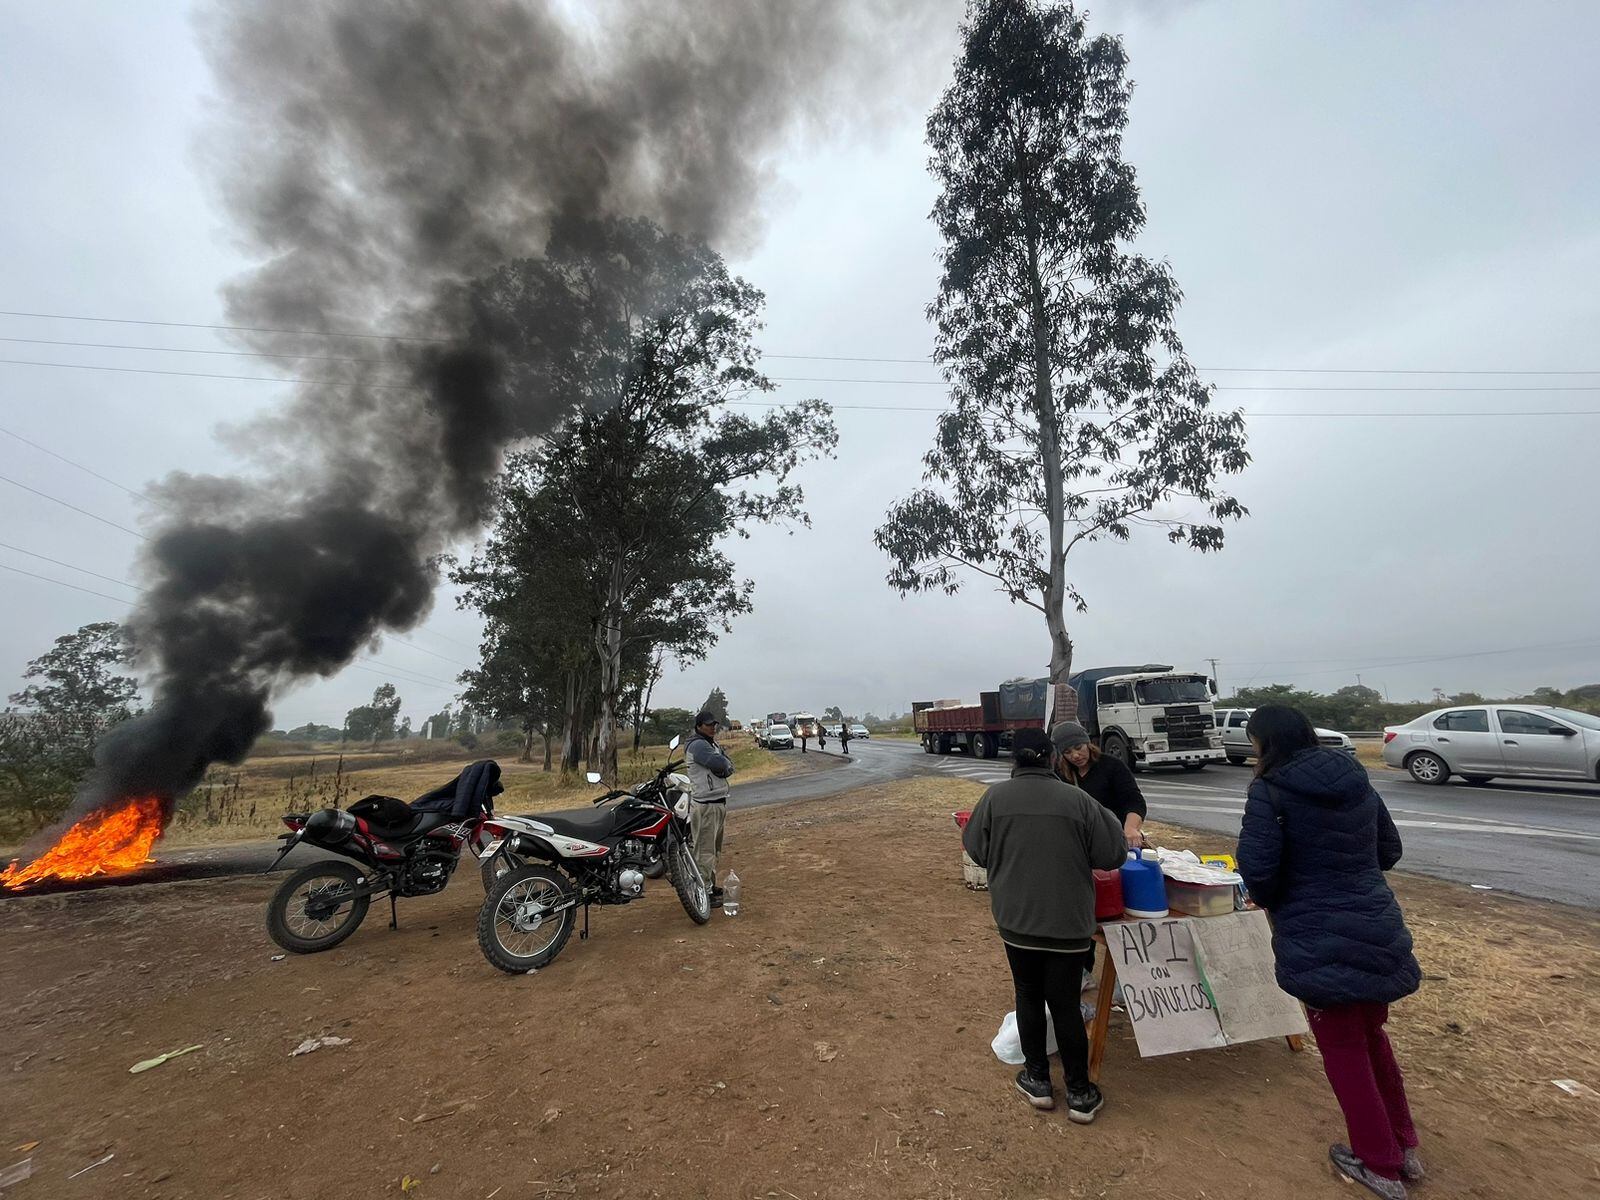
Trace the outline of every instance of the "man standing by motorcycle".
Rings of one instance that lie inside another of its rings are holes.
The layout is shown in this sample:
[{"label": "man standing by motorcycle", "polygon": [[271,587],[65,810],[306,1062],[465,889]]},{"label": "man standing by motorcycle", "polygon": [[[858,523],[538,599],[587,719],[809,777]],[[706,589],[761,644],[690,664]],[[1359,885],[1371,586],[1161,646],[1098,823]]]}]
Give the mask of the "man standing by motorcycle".
[{"label": "man standing by motorcycle", "polygon": [[734,770],[731,760],[714,742],[719,723],[714,713],[705,709],[695,716],[695,732],[686,746],[686,772],[692,782],[691,827],[696,862],[702,877],[709,888],[711,907],[721,907],[723,890],[716,886],[716,871],[722,845],[730,777]]}]

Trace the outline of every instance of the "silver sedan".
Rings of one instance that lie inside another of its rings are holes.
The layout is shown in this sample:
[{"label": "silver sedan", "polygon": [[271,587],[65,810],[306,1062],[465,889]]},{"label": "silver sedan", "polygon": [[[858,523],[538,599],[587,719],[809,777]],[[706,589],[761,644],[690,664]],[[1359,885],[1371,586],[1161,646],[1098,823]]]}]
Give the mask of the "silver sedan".
[{"label": "silver sedan", "polygon": [[1471,783],[1482,783],[1498,776],[1600,781],[1600,717],[1570,709],[1527,705],[1470,705],[1432,711],[1404,725],[1385,727],[1383,757],[1389,766],[1404,768],[1421,784],[1443,784],[1454,774]]}]

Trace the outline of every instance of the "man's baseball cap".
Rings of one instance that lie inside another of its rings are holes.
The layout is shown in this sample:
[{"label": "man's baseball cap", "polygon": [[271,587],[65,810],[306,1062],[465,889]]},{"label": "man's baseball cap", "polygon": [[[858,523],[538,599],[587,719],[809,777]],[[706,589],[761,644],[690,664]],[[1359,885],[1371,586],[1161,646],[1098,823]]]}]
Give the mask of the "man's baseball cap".
[{"label": "man's baseball cap", "polygon": [[709,710],[702,710],[696,716],[694,720],[694,726],[697,728],[703,725],[711,724],[720,726],[720,722],[715,713]]}]

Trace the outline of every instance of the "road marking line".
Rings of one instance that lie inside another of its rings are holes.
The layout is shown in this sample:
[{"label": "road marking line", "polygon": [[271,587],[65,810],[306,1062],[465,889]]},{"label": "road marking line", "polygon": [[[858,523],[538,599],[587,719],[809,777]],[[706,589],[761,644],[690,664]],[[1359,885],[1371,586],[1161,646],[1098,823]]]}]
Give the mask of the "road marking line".
[{"label": "road marking line", "polygon": [[[1490,826],[1454,821],[1440,821],[1395,819],[1396,827],[1429,830],[1439,832],[1465,832],[1494,835],[1559,838],[1600,841],[1600,835],[1538,827],[1503,825]],[[1231,816],[1240,816],[1240,810],[1210,805],[1185,804],[1168,802],[1165,807],[1183,811],[1212,813]]]}]

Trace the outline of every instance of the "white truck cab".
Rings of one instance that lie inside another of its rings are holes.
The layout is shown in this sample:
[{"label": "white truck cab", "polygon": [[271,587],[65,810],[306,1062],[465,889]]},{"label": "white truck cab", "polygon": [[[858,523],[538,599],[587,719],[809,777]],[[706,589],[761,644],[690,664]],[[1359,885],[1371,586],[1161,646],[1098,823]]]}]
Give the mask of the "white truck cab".
[{"label": "white truck cab", "polygon": [[[1222,733],[1215,725],[1212,683],[1205,674],[1167,670],[1145,670],[1103,675],[1078,685],[1080,717],[1108,756],[1121,758],[1130,767],[1177,765],[1189,770],[1201,770],[1206,764],[1225,760]],[[1083,684],[1092,686],[1092,698],[1083,694],[1090,689]]]}]

